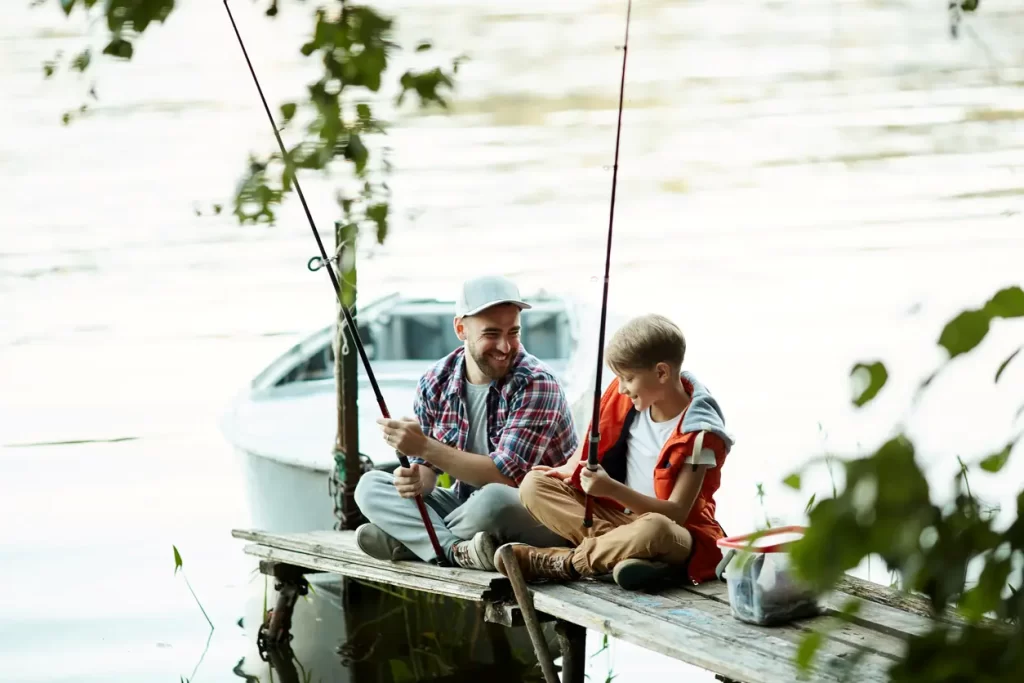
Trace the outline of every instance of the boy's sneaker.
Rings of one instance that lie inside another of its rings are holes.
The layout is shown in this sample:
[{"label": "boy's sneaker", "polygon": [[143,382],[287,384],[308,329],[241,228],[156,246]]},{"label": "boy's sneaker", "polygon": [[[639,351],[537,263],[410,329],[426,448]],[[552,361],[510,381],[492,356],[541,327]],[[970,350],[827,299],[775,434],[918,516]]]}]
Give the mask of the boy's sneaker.
[{"label": "boy's sneaker", "polygon": [[472,539],[456,542],[452,547],[452,553],[455,564],[462,568],[486,571],[494,571],[495,567],[492,559],[496,551],[496,544],[491,534],[482,531],[475,534]]},{"label": "boy's sneaker", "polygon": [[651,592],[669,587],[679,582],[680,568],[665,563],[640,559],[627,559],[616,564],[613,570],[613,578],[616,584],[626,590]]},{"label": "boy's sneaker", "polygon": [[417,560],[417,556],[405,546],[372,523],[367,523],[358,527],[355,534],[355,540],[358,547],[369,556],[379,560],[390,561]]}]

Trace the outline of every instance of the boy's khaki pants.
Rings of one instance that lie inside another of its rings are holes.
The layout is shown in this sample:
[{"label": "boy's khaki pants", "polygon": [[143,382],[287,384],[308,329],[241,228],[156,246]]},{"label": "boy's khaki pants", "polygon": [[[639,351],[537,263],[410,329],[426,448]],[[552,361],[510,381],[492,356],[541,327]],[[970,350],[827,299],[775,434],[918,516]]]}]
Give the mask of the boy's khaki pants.
[{"label": "boy's khaki pants", "polygon": [[605,506],[596,498],[592,504],[592,528],[586,529],[583,525],[585,510],[585,495],[566,482],[539,472],[529,472],[520,485],[520,499],[528,511],[542,524],[576,546],[571,562],[582,577],[611,572],[617,563],[627,559],[642,559],[655,560],[682,566],[690,556],[693,538],[687,530],[660,513],[630,514]]}]

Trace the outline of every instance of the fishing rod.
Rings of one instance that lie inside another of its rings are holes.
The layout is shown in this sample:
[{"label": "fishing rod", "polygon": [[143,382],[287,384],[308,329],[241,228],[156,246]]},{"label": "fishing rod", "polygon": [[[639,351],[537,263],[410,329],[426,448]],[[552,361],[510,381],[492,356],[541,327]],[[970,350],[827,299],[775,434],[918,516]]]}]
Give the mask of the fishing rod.
[{"label": "fishing rod", "polygon": [[[627,56],[631,7],[631,0],[628,1],[627,11],[620,89],[610,208],[610,214],[608,230],[598,344],[598,350],[591,431],[586,469],[593,471],[597,470],[599,464],[598,457],[600,403],[602,394],[602,366],[603,362],[609,280],[610,262],[612,243],[618,168]],[[592,512],[593,498],[587,494],[583,526],[589,529],[592,525]]]},{"label": "fishing rod", "polygon": [[[342,298],[339,282],[326,252],[300,185],[296,171],[293,175],[293,182],[310,227],[321,254],[321,263],[323,263],[332,283],[348,329],[360,357],[383,417],[389,420],[391,416],[371,366],[356,325]],[[282,155],[282,159],[287,164],[288,154],[248,54],[227,0],[222,0],[271,125]],[[442,565],[447,564],[444,552],[441,547],[421,495],[415,495],[415,502],[434,550],[437,564]],[[402,467],[409,468],[410,464],[406,456],[396,449],[396,454]]]}]

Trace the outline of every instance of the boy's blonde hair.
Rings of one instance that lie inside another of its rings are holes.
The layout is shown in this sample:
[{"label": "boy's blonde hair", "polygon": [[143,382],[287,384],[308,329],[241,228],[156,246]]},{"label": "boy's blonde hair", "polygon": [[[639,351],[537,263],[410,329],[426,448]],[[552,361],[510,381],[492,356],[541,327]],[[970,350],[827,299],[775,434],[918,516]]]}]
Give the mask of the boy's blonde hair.
[{"label": "boy's blonde hair", "polygon": [[686,344],[683,333],[677,325],[664,316],[656,314],[648,314],[631,319],[614,334],[606,349],[606,358],[608,366],[614,371],[625,370],[648,370],[663,362],[676,372],[680,370],[685,356]]}]

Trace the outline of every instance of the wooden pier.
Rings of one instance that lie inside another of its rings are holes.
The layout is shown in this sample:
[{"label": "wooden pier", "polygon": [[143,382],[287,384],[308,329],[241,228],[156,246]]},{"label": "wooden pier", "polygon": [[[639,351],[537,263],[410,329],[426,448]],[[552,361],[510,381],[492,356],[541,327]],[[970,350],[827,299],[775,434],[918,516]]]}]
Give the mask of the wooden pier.
[{"label": "wooden pier", "polygon": [[[824,615],[780,626],[760,627],[742,622],[732,617],[725,583],[717,581],[650,594],[627,592],[612,583],[597,581],[531,584],[535,609],[544,618],[554,619],[562,648],[562,681],[583,682],[586,629],[600,632],[718,674],[719,678],[750,683],[790,683],[797,680],[837,682],[852,672],[850,679],[865,683],[888,681],[887,670],[902,654],[906,638],[929,629],[928,605],[919,598],[851,577],[844,580],[838,592],[823,599]],[[303,573],[324,572],[483,603],[487,620],[509,626],[523,623],[509,581],[502,574],[436,566],[421,562],[393,562],[374,560],[356,547],[353,532],[328,531],[281,534],[235,529],[232,536],[248,541],[244,552],[261,559],[261,570],[276,577],[295,594]],[[825,634],[812,670],[803,676],[795,663],[798,646],[806,632],[821,628]],[[835,616],[852,597],[860,607],[849,622]],[[287,625],[290,614],[278,614]],[[289,592],[281,593],[287,604]]]}]

